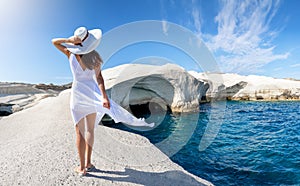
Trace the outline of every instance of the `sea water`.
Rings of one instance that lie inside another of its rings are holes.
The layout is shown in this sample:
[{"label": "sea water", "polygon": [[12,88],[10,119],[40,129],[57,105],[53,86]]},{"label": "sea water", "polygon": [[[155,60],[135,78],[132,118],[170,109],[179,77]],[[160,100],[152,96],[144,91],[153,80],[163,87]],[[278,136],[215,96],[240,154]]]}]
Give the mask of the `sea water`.
[{"label": "sea water", "polygon": [[[176,139],[185,141],[185,144],[170,157],[172,161],[176,162],[188,171],[217,185],[300,185],[300,102],[247,102],[229,101],[224,108],[225,110],[222,122],[214,138],[209,146],[205,149],[199,150],[200,142],[208,126],[210,115],[213,109],[211,103],[203,104],[200,105],[200,112],[187,114],[183,121],[180,115],[174,115],[171,113],[166,113],[162,122],[155,129],[148,131],[142,131],[134,130],[123,125],[113,125],[113,127],[119,128],[140,134],[148,138],[154,145],[166,139],[176,131],[177,134],[182,131],[182,137],[177,135]],[[185,127],[189,127],[189,118],[194,118],[198,118],[196,126],[188,140],[186,140]],[[224,106],[224,102],[216,102],[213,107],[220,105],[220,107]],[[159,146],[162,152],[166,152],[169,150]],[[181,123],[185,122],[184,127],[176,127]]]}]

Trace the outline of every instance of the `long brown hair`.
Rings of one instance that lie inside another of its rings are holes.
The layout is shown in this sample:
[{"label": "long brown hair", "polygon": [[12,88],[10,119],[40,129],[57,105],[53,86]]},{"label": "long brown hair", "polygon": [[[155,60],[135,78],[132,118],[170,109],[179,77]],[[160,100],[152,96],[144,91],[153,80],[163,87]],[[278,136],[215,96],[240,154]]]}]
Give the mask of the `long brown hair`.
[{"label": "long brown hair", "polygon": [[92,52],[85,54],[81,55],[81,60],[86,67],[90,70],[94,69],[94,68],[102,65],[103,63],[103,61],[101,57],[97,51],[93,50]]}]

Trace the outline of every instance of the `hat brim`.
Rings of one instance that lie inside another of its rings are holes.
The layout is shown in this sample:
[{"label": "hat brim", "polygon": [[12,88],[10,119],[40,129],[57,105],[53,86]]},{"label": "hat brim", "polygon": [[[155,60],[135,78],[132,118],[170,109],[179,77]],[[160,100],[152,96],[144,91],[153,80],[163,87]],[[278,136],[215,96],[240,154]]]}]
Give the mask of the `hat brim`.
[{"label": "hat brim", "polygon": [[89,34],[87,38],[84,42],[81,43],[82,45],[83,46],[71,44],[65,44],[66,47],[71,53],[76,54],[85,54],[90,52],[96,49],[100,43],[102,36],[102,31],[99,29],[94,29],[92,30],[88,30]]}]

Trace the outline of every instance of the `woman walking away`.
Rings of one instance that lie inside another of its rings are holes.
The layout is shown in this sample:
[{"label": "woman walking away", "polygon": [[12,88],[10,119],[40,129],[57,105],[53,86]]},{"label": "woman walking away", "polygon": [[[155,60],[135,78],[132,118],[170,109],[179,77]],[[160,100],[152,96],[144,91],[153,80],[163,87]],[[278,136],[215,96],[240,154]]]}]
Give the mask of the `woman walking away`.
[{"label": "woman walking away", "polygon": [[94,129],[101,120],[104,114],[108,114],[116,123],[121,122],[133,126],[144,126],[153,127],[155,123],[148,124],[141,119],[138,119],[132,115],[127,111],[110,99],[108,97],[105,90],[104,81],[101,72],[101,68],[102,60],[99,54],[95,50],[99,44],[102,36],[102,31],[99,29],[88,30],[84,27],[80,27],[74,31],[74,36],[67,38],[57,38],[52,40],[52,42],[56,48],[65,54],[68,58],[73,76],[73,80],[71,92],[70,107],[73,121],[76,131],[76,144],[80,161],[80,166],[74,169],[78,174],[82,176],[86,174],[86,172],[94,168],[94,166],[91,162],[91,158],[94,139]]}]

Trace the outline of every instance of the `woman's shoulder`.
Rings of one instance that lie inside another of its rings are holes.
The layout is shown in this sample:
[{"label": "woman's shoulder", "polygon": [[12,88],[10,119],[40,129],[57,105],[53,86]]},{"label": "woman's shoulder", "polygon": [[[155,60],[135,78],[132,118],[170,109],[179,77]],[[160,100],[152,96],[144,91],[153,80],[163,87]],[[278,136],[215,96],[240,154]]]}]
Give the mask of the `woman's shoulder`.
[{"label": "woman's shoulder", "polygon": [[68,57],[69,59],[74,57],[75,55],[74,54],[70,52],[69,56]]},{"label": "woman's shoulder", "polygon": [[76,59],[78,62],[78,58],[80,58],[79,55],[78,55],[71,53],[70,53],[69,57],[68,57],[70,61],[72,61]]}]

